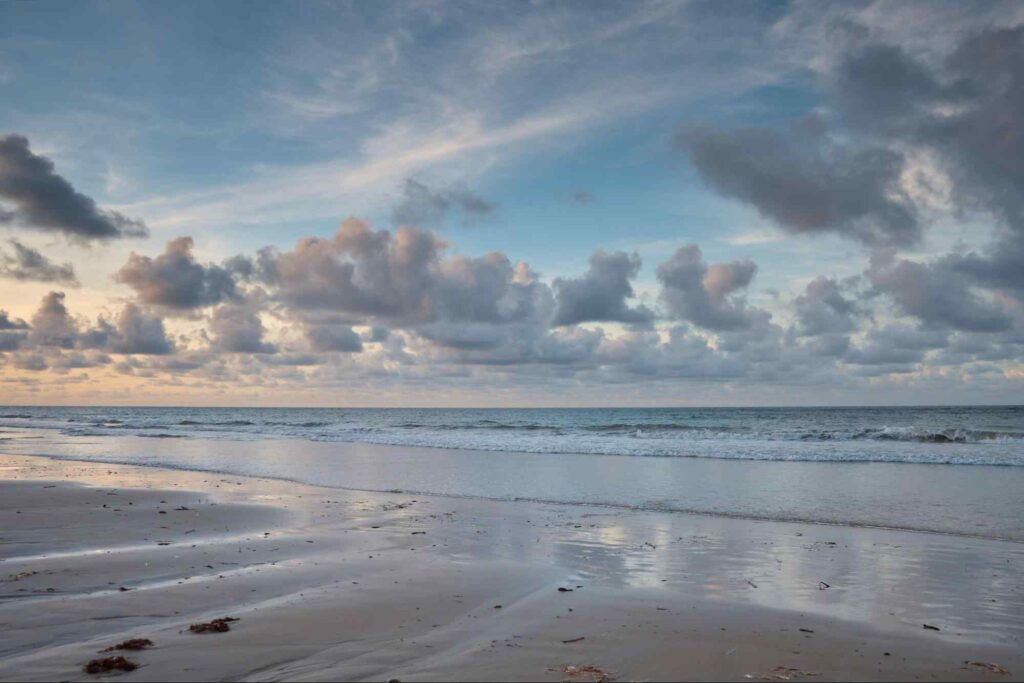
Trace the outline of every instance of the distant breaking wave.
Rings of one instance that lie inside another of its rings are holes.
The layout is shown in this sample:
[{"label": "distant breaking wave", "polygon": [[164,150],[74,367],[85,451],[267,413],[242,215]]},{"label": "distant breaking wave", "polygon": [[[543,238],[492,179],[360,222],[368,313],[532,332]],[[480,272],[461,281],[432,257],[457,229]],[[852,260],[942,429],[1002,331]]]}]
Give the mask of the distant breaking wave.
[{"label": "distant breaking wave", "polygon": [[297,439],[320,442],[345,442],[398,446],[548,454],[614,455],[644,457],[703,457],[735,459],[980,464],[1024,466],[1024,407],[989,408],[797,409],[662,409],[496,410],[451,409],[421,410],[109,408],[33,408],[0,410],[0,428],[51,429],[71,437],[132,436],[159,439],[206,439],[229,440]]}]

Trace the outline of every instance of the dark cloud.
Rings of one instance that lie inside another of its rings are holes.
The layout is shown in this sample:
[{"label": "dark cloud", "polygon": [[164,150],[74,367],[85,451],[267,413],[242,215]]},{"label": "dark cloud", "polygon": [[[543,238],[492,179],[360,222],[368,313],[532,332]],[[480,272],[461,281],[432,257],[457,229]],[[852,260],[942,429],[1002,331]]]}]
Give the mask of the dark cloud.
[{"label": "dark cloud", "polygon": [[51,346],[68,349],[73,348],[77,341],[79,332],[77,323],[70,315],[65,304],[65,293],[54,291],[44,296],[40,306],[31,319],[31,330],[27,341],[35,346]]},{"label": "dark cloud", "polygon": [[1024,302],[1024,231],[1019,234],[1012,234],[1000,239],[982,252],[973,251],[948,255],[940,260],[941,267],[951,270],[968,278],[971,282],[980,287],[1011,293],[1019,301]]},{"label": "dark cloud", "polygon": [[23,244],[18,239],[11,239],[7,242],[13,247],[13,255],[0,251],[0,276],[25,281],[34,281],[75,286],[79,285],[72,263],[57,264],[51,261],[38,251]]},{"label": "dark cloud", "polygon": [[66,306],[64,293],[53,291],[44,297],[39,308],[33,316],[29,331],[17,346],[22,348],[35,347],[86,350],[124,354],[155,355],[167,355],[175,352],[175,346],[167,336],[162,319],[146,312],[134,303],[127,303],[112,324],[101,316],[94,326],[84,329],[71,315]]},{"label": "dark cloud", "polygon": [[856,239],[870,245],[911,245],[919,239],[920,227],[912,204],[900,189],[899,179],[904,163],[903,155],[894,149],[870,146],[854,147],[836,143],[823,132],[809,125],[800,125],[785,133],[763,128],[744,128],[726,131],[703,128],[682,131],[677,138],[677,144],[687,152],[700,175],[716,191],[749,204],[784,229],[794,233],[816,233],[831,232]]},{"label": "dark cloud", "polygon": [[403,197],[393,211],[392,217],[395,225],[435,226],[442,223],[449,213],[456,211],[461,212],[464,222],[471,223],[494,213],[498,206],[464,188],[452,187],[445,189],[433,189],[415,179],[407,178],[403,186]]},{"label": "dark cloud", "polygon": [[167,336],[162,319],[156,316],[148,314],[135,304],[127,303],[116,320],[116,331],[108,347],[111,352],[120,354],[165,355],[175,352],[174,345]]},{"label": "dark cloud", "polygon": [[274,345],[263,341],[265,329],[258,313],[252,306],[244,304],[224,304],[214,309],[209,324],[209,329],[213,336],[212,348],[217,351],[228,353],[249,353],[254,354],[275,353],[277,349]]},{"label": "dark cloud", "polygon": [[68,181],[54,172],[54,164],[48,159],[33,153],[26,138],[16,134],[0,135],[0,199],[13,204],[13,210],[0,211],[0,225],[13,225],[50,232],[59,232],[71,237],[84,240],[147,236],[148,230],[142,222],[124,216],[116,212],[99,208],[92,199],[76,191]]},{"label": "dark cloud", "polygon": [[749,285],[757,270],[756,264],[749,260],[707,265],[703,260],[702,253],[698,245],[691,244],[678,249],[669,260],[660,265],[657,270],[657,278],[662,287],[661,298],[671,315],[711,330],[740,330],[750,326],[754,312],[737,293]]},{"label": "dark cloud", "polygon": [[380,343],[385,341],[390,337],[390,332],[387,328],[379,326],[371,326],[362,336],[362,340],[366,342]]},{"label": "dark cloud", "polygon": [[127,262],[115,275],[116,280],[127,285],[136,291],[142,303],[178,310],[190,310],[209,306],[238,298],[235,281],[229,269],[213,264],[204,265],[197,262],[192,254],[193,242],[192,237],[181,237],[168,243],[164,253],[154,258],[132,253]]},{"label": "dark cloud", "polygon": [[836,69],[833,90],[838,110],[851,127],[897,144],[921,146],[931,151],[952,182],[952,197],[961,208],[997,214],[1017,230],[1024,230],[1024,124],[1018,112],[1024,111],[1024,25],[1008,29],[986,29],[964,39],[946,60],[930,64],[910,56],[900,47],[872,44],[850,54]]},{"label": "dark cloud", "polygon": [[854,331],[856,327],[856,319],[862,312],[855,301],[844,297],[839,283],[832,279],[820,276],[807,284],[804,293],[797,297],[793,302],[798,324],[798,333],[802,336],[816,336],[828,334],[847,333]]},{"label": "dark cloud", "polygon": [[874,253],[866,274],[875,291],[886,294],[892,299],[901,312],[913,316],[930,325],[979,332],[997,332],[1009,329],[1013,322],[1002,307],[979,296],[972,288],[968,278],[947,262],[920,263],[895,257],[891,252]]},{"label": "dark cloud", "polygon": [[635,253],[616,252],[611,254],[598,250],[590,257],[588,271],[579,278],[556,278],[551,285],[555,293],[556,309],[553,324],[557,326],[571,325],[583,322],[618,322],[640,325],[650,324],[654,318],[654,312],[642,305],[630,307],[626,300],[635,297],[630,281],[637,276],[641,263],[639,256]]},{"label": "dark cloud", "polygon": [[949,334],[940,330],[927,330],[904,325],[891,325],[870,330],[864,343],[849,350],[843,359],[846,363],[862,365],[903,365],[920,363],[924,360],[927,352],[947,346]]},{"label": "dark cloud", "polygon": [[10,318],[9,313],[4,310],[0,310],[0,330],[25,330],[29,328],[29,325],[23,320],[19,318],[15,319]]},{"label": "dark cloud", "polygon": [[11,319],[8,312],[4,310],[0,310],[0,352],[13,351],[21,347],[27,339],[29,326],[23,319]]},{"label": "dark cloud", "polygon": [[360,352],[364,349],[360,336],[353,331],[351,327],[335,325],[313,325],[306,328],[306,337],[314,351],[325,352]]},{"label": "dark cloud", "polygon": [[26,342],[27,336],[27,332],[7,331],[0,331],[0,352],[5,352],[17,350]]}]

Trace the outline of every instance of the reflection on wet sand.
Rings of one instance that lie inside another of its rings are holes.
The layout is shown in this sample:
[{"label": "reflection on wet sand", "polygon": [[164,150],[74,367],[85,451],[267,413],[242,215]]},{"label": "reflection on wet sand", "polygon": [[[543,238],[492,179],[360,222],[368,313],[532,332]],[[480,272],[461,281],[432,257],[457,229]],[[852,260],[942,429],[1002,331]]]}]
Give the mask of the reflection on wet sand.
[{"label": "reflection on wet sand", "polygon": [[[158,643],[132,678],[507,679],[553,679],[568,665],[593,663],[632,679],[687,678],[730,680],[787,666],[833,678],[909,679],[922,676],[971,680],[980,672],[963,668],[963,661],[986,661],[1021,670],[1024,603],[1017,576],[1024,549],[1020,544],[943,535],[562,505],[344,491],[270,480],[3,455],[5,500],[0,568],[1,680],[69,679],[100,644],[144,636]],[[229,634],[199,638],[182,635],[183,625],[227,615],[241,618]]]}]

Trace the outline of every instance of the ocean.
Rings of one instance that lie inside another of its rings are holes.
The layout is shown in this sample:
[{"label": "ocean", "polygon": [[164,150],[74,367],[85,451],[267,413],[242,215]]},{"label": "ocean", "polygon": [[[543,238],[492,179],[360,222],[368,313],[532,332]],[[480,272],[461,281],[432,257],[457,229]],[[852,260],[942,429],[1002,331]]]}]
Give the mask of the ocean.
[{"label": "ocean", "polygon": [[659,510],[671,512],[884,527],[1024,541],[1024,406],[1002,407],[514,409],[362,409],[31,407],[0,407],[0,452],[269,477],[342,488]]}]

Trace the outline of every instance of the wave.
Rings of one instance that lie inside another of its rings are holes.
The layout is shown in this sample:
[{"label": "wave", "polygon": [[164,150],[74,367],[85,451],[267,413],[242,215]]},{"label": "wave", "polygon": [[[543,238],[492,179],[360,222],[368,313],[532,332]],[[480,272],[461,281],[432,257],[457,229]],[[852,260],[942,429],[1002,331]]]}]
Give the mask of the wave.
[{"label": "wave", "polygon": [[1003,443],[1020,441],[1024,444],[1024,435],[1019,432],[1013,432],[989,430],[980,430],[961,428],[953,428],[936,431],[923,430],[911,427],[883,427],[879,429],[866,430],[853,438],[871,439],[886,441],[905,441],[923,443],[945,444],[998,442]]}]

